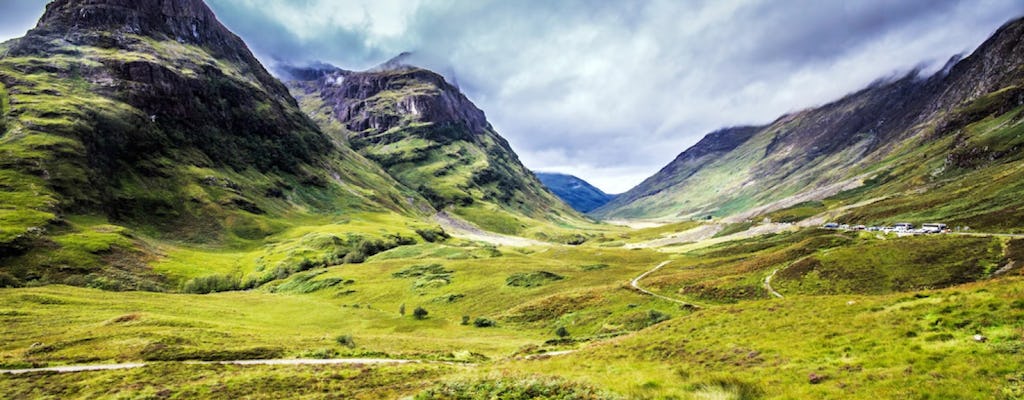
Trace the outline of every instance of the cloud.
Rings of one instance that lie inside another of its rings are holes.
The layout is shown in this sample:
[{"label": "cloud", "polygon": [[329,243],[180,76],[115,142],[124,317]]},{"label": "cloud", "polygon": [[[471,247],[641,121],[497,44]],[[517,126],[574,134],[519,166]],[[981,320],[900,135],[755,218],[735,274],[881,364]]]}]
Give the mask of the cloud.
[{"label": "cloud", "polygon": [[[902,73],[925,63],[935,70],[952,55],[971,51],[1008,19],[1024,14],[1024,3],[1019,0],[870,0],[848,1],[789,0],[648,0],[626,1],[563,0],[343,0],[206,0],[221,20],[242,37],[264,63],[326,61],[348,69],[366,69],[405,51],[416,51],[418,62],[451,78],[473,100],[531,169],[574,173],[609,192],[622,192],[652,174],[708,132],[724,126],[767,123],[782,114],[828,102],[886,76]],[[42,11],[41,0],[0,0],[0,26],[12,31],[25,30]]]}]

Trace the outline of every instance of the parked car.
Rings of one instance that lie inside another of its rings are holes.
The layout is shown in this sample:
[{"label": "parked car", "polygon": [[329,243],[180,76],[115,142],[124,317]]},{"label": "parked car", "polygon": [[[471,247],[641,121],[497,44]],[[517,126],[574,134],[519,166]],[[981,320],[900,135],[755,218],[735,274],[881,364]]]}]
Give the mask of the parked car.
[{"label": "parked car", "polygon": [[927,223],[923,224],[921,230],[925,233],[940,233],[944,232],[948,230],[947,224],[937,223]]},{"label": "parked car", "polygon": [[839,229],[840,225],[837,223],[830,222],[823,225],[822,228],[827,229]]},{"label": "parked car", "polygon": [[893,230],[898,232],[902,232],[911,231],[914,229],[914,225],[911,223],[907,223],[903,222],[905,223],[898,223],[893,225]]}]

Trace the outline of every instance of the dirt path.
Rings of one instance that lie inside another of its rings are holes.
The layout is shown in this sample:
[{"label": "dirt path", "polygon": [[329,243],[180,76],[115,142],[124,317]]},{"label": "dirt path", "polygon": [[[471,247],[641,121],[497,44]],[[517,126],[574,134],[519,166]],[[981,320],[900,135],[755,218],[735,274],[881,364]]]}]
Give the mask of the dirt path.
[{"label": "dirt path", "polygon": [[652,269],[645,272],[633,279],[630,283],[631,287],[645,294],[649,295],[685,306],[698,309],[703,307],[698,305],[655,293],[645,289],[639,286],[639,281],[641,280],[650,274],[660,269],[672,261],[664,261],[656,266]]},{"label": "dirt path", "polygon": [[0,374],[18,374],[34,372],[56,372],[60,373],[69,372],[79,372],[92,371],[113,370],[139,368],[147,365],[144,363],[122,363],[120,364],[81,365],[64,366],[40,368],[18,369],[12,369],[0,370]]},{"label": "dirt path", "polygon": [[506,235],[485,231],[473,225],[468,222],[453,216],[444,211],[441,211],[433,216],[433,220],[439,224],[446,232],[453,236],[476,241],[480,241],[500,246],[523,247],[543,245],[550,245],[547,243],[521,237]]},{"label": "dirt path", "polygon": [[783,268],[777,268],[770,273],[770,274],[765,277],[763,285],[766,290],[773,296],[779,298],[785,297],[773,289],[771,285],[771,281],[778,271]]},{"label": "dirt path", "polygon": [[[344,359],[277,359],[255,360],[207,361],[185,361],[184,364],[221,364],[244,365],[324,365],[347,364],[357,365],[378,364],[395,364],[418,363],[425,361],[398,359],[354,358],[346,358]],[[0,370],[0,374],[18,374],[36,372],[57,372],[62,373],[129,369],[145,367],[147,363],[123,363],[117,364],[77,365],[39,368]]]}]

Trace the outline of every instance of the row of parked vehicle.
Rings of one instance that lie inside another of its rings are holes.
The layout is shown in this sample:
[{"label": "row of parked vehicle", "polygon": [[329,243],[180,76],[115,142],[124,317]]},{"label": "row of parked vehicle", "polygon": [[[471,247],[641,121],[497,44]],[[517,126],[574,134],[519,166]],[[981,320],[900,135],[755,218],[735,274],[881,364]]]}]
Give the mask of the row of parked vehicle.
[{"label": "row of parked vehicle", "polygon": [[823,225],[822,228],[827,229],[858,231],[865,231],[889,233],[908,233],[919,234],[946,233],[951,231],[946,224],[938,223],[923,223],[919,229],[913,223],[897,223],[891,226],[878,226],[852,225],[831,222]]}]

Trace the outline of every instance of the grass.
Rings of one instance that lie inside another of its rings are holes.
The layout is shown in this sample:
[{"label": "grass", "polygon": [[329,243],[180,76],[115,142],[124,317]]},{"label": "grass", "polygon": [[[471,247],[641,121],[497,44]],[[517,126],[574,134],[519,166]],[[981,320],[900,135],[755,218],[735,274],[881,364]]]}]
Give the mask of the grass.
[{"label": "grass", "polygon": [[7,398],[115,398],[131,392],[134,397],[155,398],[195,398],[224,399],[251,398],[265,399],[338,397],[356,399],[398,398],[413,395],[429,388],[435,380],[458,369],[459,367],[425,364],[373,367],[359,365],[345,366],[254,366],[214,365],[189,365],[177,363],[158,363],[139,369],[81,374],[32,374],[0,377],[0,396]]},{"label": "grass", "polygon": [[[359,348],[338,350],[343,354],[370,353],[419,358],[451,358],[455,352],[468,351],[492,358],[504,357],[529,344],[541,344],[550,337],[556,323],[570,326],[577,337],[599,334],[632,309],[626,306],[661,303],[617,287],[624,281],[648,268],[660,258],[656,253],[615,250],[595,254],[580,248],[558,248],[540,254],[509,253],[496,258],[437,261],[415,264],[405,260],[380,260],[304,272],[254,290],[197,295],[135,292],[115,293],[61,286],[0,290],[5,337],[17,337],[0,348],[1,363],[68,363],[144,359],[147,346],[162,345],[171,351],[201,359],[211,357],[210,350],[247,351],[253,349],[273,349],[283,356],[294,356],[331,346],[334,337],[341,333],[352,335]],[[606,302],[574,314],[551,314],[548,323],[519,324],[503,322],[481,334],[472,326],[461,326],[462,315],[498,319],[513,304],[536,302],[567,290],[570,286],[600,293]],[[550,271],[569,278],[539,287],[523,288],[505,286],[505,275],[495,273],[513,266],[524,271]],[[419,305],[429,310],[429,318],[419,321],[398,312],[403,304],[410,312]],[[600,275],[579,270],[578,264],[608,263]],[[46,351],[25,352],[37,341],[49,346]],[[419,280],[430,282],[445,280],[446,285],[415,284]],[[678,314],[669,307],[654,306],[669,315]],[[67,329],[57,333],[48,326],[62,325]],[[116,323],[125,314],[136,317]],[[295,315],[303,315],[302,322],[295,322]]]},{"label": "grass", "polygon": [[[118,293],[62,286],[0,290],[2,335],[13,339],[0,346],[0,364],[8,367],[121,361],[282,357],[391,357],[478,362],[474,369],[432,364],[363,368],[359,378],[325,382],[331,374],[346,374],[355,367],[246,367],[162,364],[138,370],[87,373],[83,381],[56,374],[52,386],[35,387],[39,375],[0,378],[10,395],[70,393],[103,397],[125,387],[113,381],[134,380],[145,390],[174,394],[209,393],[211,397],[230,396],[241,382],[266,381],[256,385],[252,397],[272,397],[288,389],[300,396],[316,397],[322,387],[352,396],[445,396],[471,398],[505,393],[515,398],[523,393],[560,393],[571,398],[638,398],[891,397],[931,395],[989,398],[1014,389],[1012,365],[1020,358],[1024,305],[1018,304],[1024,283],[1013,271],[1009,277],[963,284],[939,291],[903,292],[908,287],[867,288],[852,285],[847,293],[805,296],[794,290],[781,300],[732,294],[711,297],[682,289],[697,286],[721,289],[755,287],[769,270],[811,256],[847,265],[853,255],[902,255],[883,268],[906,262],[949,260],[966,255],[1000,259],[1017,254],[1016,243],[1003,254],[1004,241],[988,238],[931,236],[896,239],[810,229],[723,243],[674,257],[670,264],[644,280],[644,286],[670,296],[702,299],[709,307],[696,311],[631,291],[625,283],[667,258],[658,252],[589,246],[552,246],[539,251],[501,248],[498,253],[468,244],[424,243],[386,251],[364,262],[305,271],[249,291],[200,295],[134,292]],[[508,286],[511,270],[525,277],[565,277],[542,285]],[[577,347],[578,353],[529,362],[515,357]],[[304,241],[309,248],[329,247],[335,240],[324,234]],[[953,380],[964,375],[980,377],[961,387]],[[288,371],[296,375],[287,381],[269,378]],[[418,307],[429,312],[420,320],[411,314]],[[448,258],[454,252],[489,256]],[[989,338],[984,344],[970,339],[975,333]],[[952,273],[959,264],[937,263]],[[388,254],[409,251],[410,259]],[[213,392],[215,381],[227,385]],[[400,378],[417,372],[422,378]]]},{"label": "grass", "polygon": [[[552,374],[586,384],[594,384],[630,398],[701,398],[712,395],[733,398],[1009,398],[1019,391],[1017,366],[1021,359],[1022,309],[1010,305],[1024,291],[1024,281],[1016,278],[992,283],[972,284],[948,290],[924,292],[915,297],[907,294],[800,297],[769,301],[756,301],[710,309],[674,319],[638,333],[611,340],[574,354],[539,363],[526,361],[492,367],[496,370]],[[978,343],[970,338],[979,332],[990,340]],[[823,378],[816,384],[811,383],[811,373]]]},{"label": "grass", "polygon": [[979,280],[1005,264],[1002,241],[998,239],[969,237],[906,237],[883,240],[870,239],[853,245],[821,252],[795,262],[780,270],[774,285],[781,293],[828,294],[852,293],[875,294],[945,287]]}]

